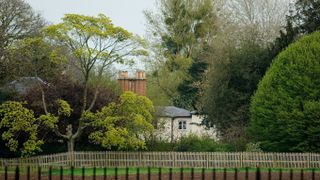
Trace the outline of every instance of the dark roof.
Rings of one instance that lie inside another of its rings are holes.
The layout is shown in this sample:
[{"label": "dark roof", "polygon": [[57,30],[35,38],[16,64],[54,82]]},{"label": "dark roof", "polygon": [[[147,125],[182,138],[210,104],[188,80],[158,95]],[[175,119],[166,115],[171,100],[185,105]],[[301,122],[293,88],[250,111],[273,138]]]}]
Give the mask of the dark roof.
[{"label": "dark roof", "polygon": [[48,83],[47,83],[40,78],[38,77],[20,77],[20,78],[9,83],[7,85],[8,88],[12,88],[12,89],[20,94],[22,94],[26,93],[29,89],[38,84],[44,85],[48,85]]},{"label": "dark roof", "polygon": [[185,109],[180,108],[173,106],[158,106],[157,108],[156,106],[156,111],[160,117],[172,117],[170,118],[179,117],[190,117],[192,116],[191,112]]}]

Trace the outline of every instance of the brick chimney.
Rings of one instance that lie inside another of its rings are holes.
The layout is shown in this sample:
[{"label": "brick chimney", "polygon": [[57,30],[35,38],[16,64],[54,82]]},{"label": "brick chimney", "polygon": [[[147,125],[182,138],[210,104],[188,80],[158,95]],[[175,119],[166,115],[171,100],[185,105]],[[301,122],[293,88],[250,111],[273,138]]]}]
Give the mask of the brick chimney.
[{"label": "brick chimney", "polygon": [[146,96],[146,89],[147,83],[146,79],[145,72],[140,70],[137,70],[135,76],[136,77],[131,78],[128,76],[128,72],[126,71],[120,71],[119,74],[118,81],[120,86],[123,91],[131,91],[139,95]]}]

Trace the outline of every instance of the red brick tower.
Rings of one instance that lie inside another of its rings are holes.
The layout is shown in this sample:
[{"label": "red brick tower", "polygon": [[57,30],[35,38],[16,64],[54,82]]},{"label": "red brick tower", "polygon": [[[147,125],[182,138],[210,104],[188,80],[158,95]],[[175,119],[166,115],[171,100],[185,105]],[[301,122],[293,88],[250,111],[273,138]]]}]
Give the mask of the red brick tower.
[{"label": "red brick tower", "polygon": [[120,71],[119,74],[118,81],[123,91],[131,91],[139,95],[146,96],[146,89],[147,83],[146,79],[145,72],[140,70],[137,70],[134,78],[130,78],[127,71]]}]

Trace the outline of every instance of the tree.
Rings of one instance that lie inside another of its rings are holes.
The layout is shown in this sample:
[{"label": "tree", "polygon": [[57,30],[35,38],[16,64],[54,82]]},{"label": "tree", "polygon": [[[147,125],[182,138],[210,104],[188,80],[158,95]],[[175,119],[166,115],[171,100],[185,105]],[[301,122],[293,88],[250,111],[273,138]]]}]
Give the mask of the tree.
[{"label": "tree", "polygon": [[58,76],[66,70],[68,54],[64,48],[60,46],[50,44],[49,42],[46,42],[45,38],[39,36],[37,37],[29,38],[25,38],[17,42],[9,48],[10,52],[9,54],[10,60],[10,66],[15,67],[11,69],[11,80],[15,80],[20,77],[38,77],[45,81],[49,81],[48,82]]},{"label": "tree", "polygon": [[[269,64],[269,50],[261,45],[257,44],[254,42],[246,41],[237,48],[224,49],[228,53],[221,57],[225,57],[227,61],[223,60],[222,62],[215,60],[213,66],[210,70],[208,80],[208,88],[204,99],[205,105],[205,111],[208,116],[207,118],[208,124],[214,124],[219,132],[221,139],[230,144],[237,150],[243,150],[246,140],[245,128],[249,121],[249,107],[251,95],[253,94],[256,89],[258,83],[263,76]],[[217,58],[216,50],[212,57]]]},{"label": "tree", "polygon": [[21,150],[23,156],[30,155],[38,151],[40,151],[40,147],[43,143],[43,141],[38,139],[37,135],[38,127],[37,120],[34,116],[33,110],[29,110],[22,106],[25,104],[21,103],[12,101],[8,101],[0,105],[0,129],[3,130],[2,135],[2,140],[7,141],[6,146],[10,148],[11,151],[15,152]]},{"label": "tree", "polygon": [[[69,124],[65,133],[64,134],[60,132],[58,127],[56,124],[62,117],[68,119],[73,111],[68,102],[58,98],[56,102],[59,106],[58,111],[56,115],[53,115],[47,105],[45,99],[45,94],[42,90],[42,103],[45,114],[44,114],[39,118],[45,120],[52,122],[52,124],[48,124],[50,128],[53,128],[55,133],[62,138],[66,139],[69,145],[68,150],[72,153],[74,146],[74,142],[82,133],[85,128],[88,127],[87,121],[90,121],[88,115],[93,109],[99,94],[99,89],[101,82],[93,80],[101,79],[108,67],[114,63],[122,63],[130,61],[135,56],[145,55],[145,52],[142,47],[143,41],[122,28],[114,26],[109,18],[101,14],[97,17],[86,16],[73,14],[68,14],[63,18],[63,22],[59,24],[49,26],[44,31],[50,40],[67,47],[74,57],[72,63],[79,71],[82,77],[80,77],[83,86],[82,99],[80,111],[81,116],[77,120],[77,126]],[[95,85],[95,91],[91,102],[88,102],[88,89],[90,84]]]},{"label": "tree", "polygon": [[308,34],[313,32],[319,30],[320,26],[320,2],[317,0],[297,0],[295,4],[295,14],[292,15],[293,19],[294,19],[295,25],[298,29],[300,33],[308,33]]},{"label": "tree", "polygon": [[288,5],[286,1],[268,0],[259,1],[253,0],[229,0],[221,4],[217,4],[220,10],[216,36],[210,45],[208,58],[210,63],[205,83],[205,93],[203,97],[204,111],[207,115],[206,122],[209,125],[214,125],[219,132],[221,140],[230,144],[235,150],[239,151],[244,150],[247,139],[245,130],[249,121],[249,106],[251,97],[255,91],[258,83],[262,78],[273,59],[281,50],[287,46],[286,42],[291,40],[286,31],[282,31],[282,36],[274,43],[275,39],[285,22],[285,15]]},{"label": "tree", "polygon": [[93,126],[95,127],[95,131],[89,135],[89,139],[105,148],[110,149],[113,147],[117,147],[121,150],[128,149],[133,149],[135,150],[145,148],[145,144],[144,140],[149,137],[152,133],[153,129],[152,120],[153,119],[152,114],[154,110],[152,103],[149,99],[143,96],[139,96],[131,92],[126,92],[121,95],[119,103],[112,103],[108,106],[101,109],[101,111],[97,112],[94,116]]},{"label": "tree", "polygon": [[[268,44],[273,42],[275,38],[279,36],[279,30],[284,26],[286,18],[285,18],[288,13],[290,4],[290,0],[228,0],[223,3],[222,9],[224,16],[228,16],[232,23],[238,24],[240,28],[237,31],[241,32],[242,35],[248,33],[254,35],[253,39],[257,39],[262,40],[260,43]],[[242,37],[237,37],[240,39]]]},{"label": "tree", "polygon": [[157,14],[153,14],[147,11],[146,16],[150,26],[149,29],[153,37],[154,56],[157,61],[155,70],[151,74],[155,76],[155,80],[161,91],[165,92],[165,93],[175,105],[189,109],[200,109],[197,100],[201,91],[199,85],[207,68],[207,63],[205,59],[204,52],[215,30],[215,25],[216,19],[214,6],[212,0],[202,0],[198,1],[186,0],[161,0],[159,8],[160,12]]},{"label": "tree", "polygon": [[[104,107],[99,111],[95,113],[91,112],[82,113],[81,116],[82,123],[86,123],[86,126],[92,128],[89,134],[89,138],[93,143],[98,144],[105,148],[110,149],[116,147],[119,149],[133,149],[135,150],[145,148],[144,140],[150,136],[153,130],[152,121],[153,106],[151,101],[147,98],[143,96],[139,96],[130,92],[126,92],[122,94],[118,103],[112,103]],[[46,127],[55,130],[56,134],[66,139],[68,143],[68,150],[73,149],[74,139],[68,139],[73,134],[67,134],[72,132],[72,125],[68,124],[63,125],[67,128],[65,134],[62,134],[56,127],[58,124],[62,126],[60,121],[64,121],[69,118],[74,118],[73,111],[68,102],[60,99],[59,99],[51,106],[56,111],[49,114],[41,115],[37,117],[33,111],[23,107],[22,103],[11,101],[7,101],[0,106],[0,117],[1,119],[0,128],[5,130],[4,131],[1,138],[8,143],[6,145],[13,151],[17,151],[20,147],[23,155],[31,155],[41,150],[40,146],[44,143],[43,137],[39,138],[39,133],[40,129]]]},{"label": "tree", "polygon": [[[73,127],[77,127],[79,123],[79,119],[82,114],[82,107],[83,99],[81,93],[74,93],[77,92],[83,92],[84,86],[82,82],[78,80],[67,74],[64,75],[60,75],[49,81],[49,86],[43,85],[41,90],[37,84],[29,90],[26,94],[20,95],[21,97],[17,96],[13,99],[14,101],[27,102],[25,106],[29,109],[33,110],[36,118],[44,114],[43,106],[42,101],[42,91],[44,92],[46,105],[50,108],[50,113],[56,114],[59,107],[55,100],[59,99],[63,99],[69,103],[73,110],[69,118],[62,117],[56,125],[58,130],[65,135],[67,126],[71,124]],[[104,77],[103,80],[104,84],[99,85],[99,92],[96,102],[91,112],[95,112],[105,106],[106,106],[112,102],[118,101],[120,91],[117,90],[116,83],[111,79]],[[59,140],[64,139],[58,136],[54,133],[53,134],[51,129],[41,124],[37,135],[42,138],[45,142],[47,144],[53,143]],[[81,144],[90,143],[87,138],[92,131],[93,133],[93,127],[87,127],[79,138],[81,138]],[[96,89],[92,84],[88,88],[88,100],[92,102]],[[64,141],[68,142],[67,140]]]},{"label": "tree", "polygon": [[254,141],[261,142],[262,149],[268,151],[287,151],[318,152],[320,147],[319,140],[319,114],[320,80],[319,82],[320,70],[319,51],[320,43],[319,39],[320,33],[316,32],[311,35],[301,38],[295,43],[291,45],[276,58],[260,83],[257,90],[252,99],[250,107],[251,118],[248,130]]},{"label": "tree", "polygon": [[43,28],[45,23],[41,16],[33,11],[30,5],[25,2],[21,0],[0,0],[0,51],[0,81],[2,84],[7,76],[10,76],[11,70],[13,68],[10,64],[10,60],[8,56],[9,51],[8,49],[17,41],[23,39],[27,37],[32,37],[37,36],[40,32],[41,28]]}]

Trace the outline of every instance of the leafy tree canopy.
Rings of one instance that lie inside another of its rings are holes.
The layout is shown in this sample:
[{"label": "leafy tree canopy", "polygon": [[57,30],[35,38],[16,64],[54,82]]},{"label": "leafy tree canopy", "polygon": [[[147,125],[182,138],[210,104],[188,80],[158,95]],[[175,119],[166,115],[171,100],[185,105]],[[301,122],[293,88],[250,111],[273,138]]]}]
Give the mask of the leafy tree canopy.
[{"label": "leafy tree canopy", "polygon": [[202,0],[198,1],[188,0],[159,0],[159,13],[146,12],[146,16],[150,26],[149,30],[152,34],[153,40],[152,44],[153,48],[155,62],[153,65],[153,72],[151,73],[154,77],[155,85],[170,98],[171,102],[177,106],[189,109],[201,109],[198,101],[202,88],[200,85],[203,79],[207,66],[205,51],[215,31],[216,15],[212,0]]},{"label": "leafy tree canopy", "polygon": [[36,152],[41,150],[40,147],[44,142],[38,139],[37,135],[38,129],[38,120],[34,116],[33,111],[22,106],[25,104],[21,103],[12,101],[8,101],[1,104],[0,107],[0,127],[2,134],[2,140],[7,141],[6,145],[10,150],[15,152],[20,150],[23,156],[30,155]]},{"label": "leafy tree canopy", "polygon": [[258,89],[252,99],[250,107],[251,119],[248,130],[254,140],[261,143],[262,150],[271,151],[293,151],[318,152],[320,148],[319,140],[320,116],[320,63],[319,58],[320,54],[319,50],[320,46],[320,33],[316,32],[311,35],[301,38],[295,43],[291,45],[274,60],[270,68],[259,84]]},{"label": "leafy tree canopy", "polygon": [[7,82],[7,77],[12,77],[12,71],[14,66],[11,64],[11,60],[9,56],[11,52],[11,46],[15,44],[18,41],[28,37],[35,37],[39,35],[42,28],[44,27],[45,23],[41,16],[37,13],[33,11],[33,10],[29,4],[22,0],[0,0],[0,8],[1,6],[0,13],[0,84],[3,84]]},{"label": "leafy tree canopy", "polygon": [[151,135],[153,130],[152,119],[153,119],[152,114],[154,110],[152,102],[147,98],[143,96],[139,96],[131,92],[126,92],[120,96],[120,103],[112,103],[108,106],[105,107],[94,115],[94,119],[93,126],[95,127],[96,131],[92,133],[89,137],[94,143],[99,144],[103,147],[110,149],[113,147],[118,147],[118,149],[132,149],[136,150],[145,148],[145,144],[144,140]]}]

